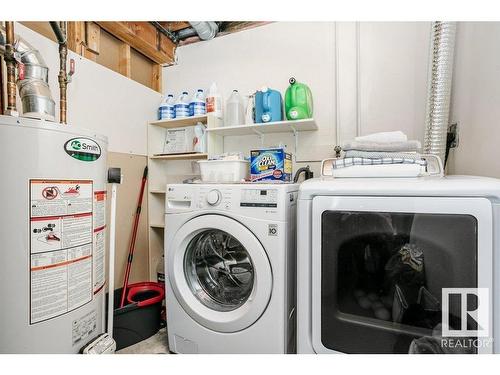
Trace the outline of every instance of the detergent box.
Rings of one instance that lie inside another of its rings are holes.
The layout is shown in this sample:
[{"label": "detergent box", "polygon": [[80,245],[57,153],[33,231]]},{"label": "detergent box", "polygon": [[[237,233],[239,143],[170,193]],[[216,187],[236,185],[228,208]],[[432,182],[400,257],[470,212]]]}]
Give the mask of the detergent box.
[{"label": "detergent box", "polygon": [[263,181],[270,182],[274,181],[279,182],[279,181],[286,182],[291,181],[292,169],[292,158],[290,153],[286,153],[283,148],[275,148],[271,149],[252,150],[250,153],[251,159],[251,182]]}]

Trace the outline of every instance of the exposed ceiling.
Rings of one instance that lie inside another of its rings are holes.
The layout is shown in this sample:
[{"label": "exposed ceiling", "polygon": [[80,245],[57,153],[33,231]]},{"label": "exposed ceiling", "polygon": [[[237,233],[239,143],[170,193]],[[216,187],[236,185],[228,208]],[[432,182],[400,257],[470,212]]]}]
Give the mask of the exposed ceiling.
[{"label": "exposed ceiling", "polygon": [[[199,36],[190,36],[186,38],[182,38],[182,35],[191,27],[188,21],[157,21],[158,24],[167,31],[173,34],[173,38],[178,46],[193,43],[200,41]],[[219,32],[217,37],[259,26],[269,22],[241,21],[215,21],[219,26]],[[176,36],[181,36],[180,38],[176,39]]]}]

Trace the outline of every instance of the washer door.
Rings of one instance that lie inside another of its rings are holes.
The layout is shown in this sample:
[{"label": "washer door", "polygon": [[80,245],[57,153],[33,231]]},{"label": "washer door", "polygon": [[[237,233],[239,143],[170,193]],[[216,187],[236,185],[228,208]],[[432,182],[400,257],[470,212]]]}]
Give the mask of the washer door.
[{"label": "washer door", "polygon": [[205,215],[194,218],[183,225],[175,235],[167,251],[167,263],[169,280],[177,299],[188,314],[200,324],[210,329],[221,332],[235,332],[245,329],[259,319],[269,303],[272,287],[272,272],[265,250],[259,241],[246,227],[234,220],[220,215]]}]

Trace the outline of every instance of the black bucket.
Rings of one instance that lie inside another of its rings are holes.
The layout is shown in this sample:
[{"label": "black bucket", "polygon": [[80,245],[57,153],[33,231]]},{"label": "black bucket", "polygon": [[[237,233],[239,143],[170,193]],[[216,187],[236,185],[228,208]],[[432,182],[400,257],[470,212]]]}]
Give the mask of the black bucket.
[{"label": "black bucket", "polygon": [[122,290],[122,288],[114,290],[114,308],[113,335],[117,345],[117,350],[123,349],[146,339],[157,333],[161,327],[161,321],[162,301],[164,297],[164,291],[160,293],[160,288],[163,284],[146,282],[144,283],[131,284],[128,289],[126,304],[121,308],[119,308]]}]

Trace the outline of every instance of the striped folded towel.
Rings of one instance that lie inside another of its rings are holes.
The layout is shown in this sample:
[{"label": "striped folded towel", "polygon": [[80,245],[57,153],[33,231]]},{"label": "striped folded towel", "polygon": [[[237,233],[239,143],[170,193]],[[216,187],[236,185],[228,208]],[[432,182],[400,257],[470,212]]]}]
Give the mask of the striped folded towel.
[{"label": "striped folded towel", "polygon": [[354,150],[372,152],[418,152],[421,148],[421,143],[416,140],[411,140],[404,142],[380,142],[350,141],[345,143],[342,148],[345,151]]},{"label": "striped folded towel", "polygon": [[349,167],[360,165],[371,165],[394,164],[416,164],[422,166],[426,166],[427,162],[422,159],[402,158],[398,158],[390,157],[374,159],[370,158],[354,157],[344,157],[346,158],[337,159],[332,162],[333,169]]},{"label": "striped folded towel", "polygon": [[417,159],[415,160],[421,159],[421,154],[416,152],[388,152],[380,151],[382,152],[371,151],[349,150],[345,152],[345,157],[356,157],[372,159],[390,158],[413,159]]}]

